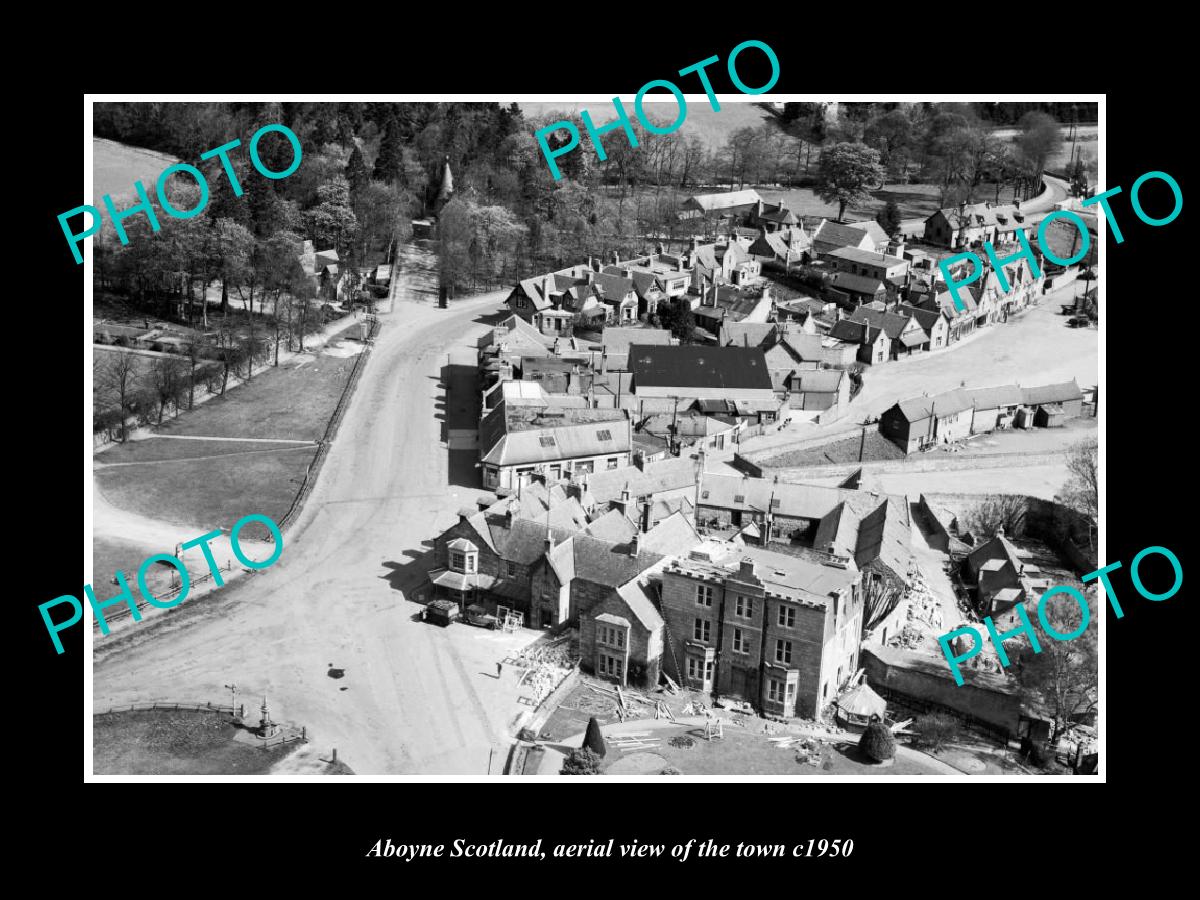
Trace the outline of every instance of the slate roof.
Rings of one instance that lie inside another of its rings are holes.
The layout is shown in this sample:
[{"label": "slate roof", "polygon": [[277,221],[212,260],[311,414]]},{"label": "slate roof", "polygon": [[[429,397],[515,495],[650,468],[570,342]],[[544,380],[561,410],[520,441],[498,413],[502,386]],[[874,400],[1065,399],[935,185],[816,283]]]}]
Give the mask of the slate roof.
[{"label": "slate roof", "polygon": [[917,397],[898,402],[896,406],[909,422],[916,422],[930,417],[936,413],[939,417],[953,414],[973,407],[971,398],[967,392],[960,388],[932,396]]},{"label": "slate roof", "polygon": [[1082,392],[1074,379],[1065,383],[1036,386],[1022,389],[1022,402],[1027,405],[1039,405],[1064,402],[1082,399]]},{"label": "slate roof", "polygon": [[791,381],[792,389],[804,392],[812,392],[825,393],[838,391],[846,375],[845,370],[833,369],[815,369],[811,370],[799,370],[791,374]]},{"label": "slate roof", "polygon": [[762,199],[756,190],[747,189],[745,190],[721,193],[701,194],[694,195],[688,199],[706,211],[722,210],[737,206],[757,204]]},{"label": "slate roof", "polygon": [[1023,401],[1023,393],[1019,385],[1004,385],[970,390],[966,391],[972,400],[975,409],[988,409],[1009,406],[1020,406]]},{"label": "slate roof", "polygon": [[587,476],[587,489],[597,503],[605,503],[619,498],[627,482],[632,498],[642,497],[693,486],[696,478],[696,462],[688,458],[670,458],[646,464],[641,468],[632,466],[597,472]]},{"label": "slate roof", "polygon": [[825,220],[818,227],[813,237],[814,247],[818,252],[823,253],[835,248],[851,246],[857,247],[862,244],[865,233],[862,229]]},{"label": "slate roof", "polygon": [[871,238],[875,242],[876,246],[888,244],[890,240],[887,234],[879,224],[874,220],[869,220],[861,222],[850,223],[849,227],[865,231]]},{"label": "slate roof", "polygon": [[502,401],[484,419],[479,428],[480,447],[484,449],[483,462],[499,465],[525,464],[595,455],[620,453],[631,450],[629,431],[624,410],[596,410],[556,407],[552,410],[529,407],[510,406]]},{"label": "slate roof", "polygon": [[617,588],[615,592],[619,599],[624,604],[643,627],[652,632],[662,627],[664,623],[661,616],[655,607],[651,596],[652,584],[648,579],[639,578]]},{"label": "slate roof", "polygon": [[598,518],[587,526],[585,533],[597,538],[616,544],[627,542],[639,531],[638,526],[619,510],[613,509]]},{"label": "slate roof", "polygon": [[828,336],[850,343],[863,344],[871,344],[876,341],[881,330],[878,326],[873,326],[867,321],[855,321],[851,319],[843,319],[835,323]]},{"label": "slate roof", "polygon": [[833,273],[830,282],[833,286],[845,291],[873,296],[886,291],[886,286],[883,281],[872,277],[859,275],[844,271]]},{"label": "slate roof", "polygon": [[906,260],[880,253],[865,250],[855,247],[844,247],[827,253],[827,256],[860,264],[885,267],[892,267],[906,264]]},{"label": "slate roof", "polygon": [[602,344],[606,352],[626,353],[631,344],[652,345],[669,345],[671,338],[670,332],[664,329],[644,328],[622,328],[612,327],[605,329],[602,335]]},{"label": "slate roof", "polygon": [[776,328],[775,323],[727,322],[723,322],[720,329],[719,340],[722,346],[738,346],[761,347],[775,334]]},{"label": "slate roof", "polygon": [[[890,339],[894,340],[899,338],[910,321],[908,316],[884,312],[874,309],[864,307],[857,310],[849,317],[850,321],[869,323],[872,327],[882,329]],[[919,343],[929,340],[922,330],[922,339]]]},{"label": "slate roof", "polygon": [[629,361],[637,385],[663,387],[772,389],[762,349],[758,348],[729,347],[669,346],[631,345]]},{"label": "slate roof", "polygon": [[932,310],[901,302],[896,308],[896,312],[913,317],[928,335],[943,315],[940,309]]}]

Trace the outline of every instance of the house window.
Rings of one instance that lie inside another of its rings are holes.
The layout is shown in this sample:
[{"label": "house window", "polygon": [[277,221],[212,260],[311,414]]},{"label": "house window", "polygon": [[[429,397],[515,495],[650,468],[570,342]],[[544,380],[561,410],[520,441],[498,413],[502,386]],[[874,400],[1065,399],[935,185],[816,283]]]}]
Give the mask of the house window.
[{"label": "house window", "polygon": [[619,458],[614,458],[607,459],[607,469],[612,470],[618,468]]},{"label": "house window", "polygon": [[581,474],[592,474],[594,471],[594,460],[584,460],[575,462],[574,468],[575,472]]},{"label": "house window", "polygon": [[697,605],[708,607],[712,607],[713,597],[713,587],[706,585],[698,585],[696,599]]},{"label": "house window", "polygon": [[776,662],[790,665],[792,658],[792,642],[783,640],[777,640],[775,655]]},{"label": "house window", "polygon": [[789,701],[795,696],[796,688],[796,683],[793,681],[789,681],[786,686],[786,696]]},{"label": "house window", "polygon": [[694,638],[699,641],[708,642],[710,638],[710,621],[702,618],[696,618],[694,625]]},{"label": "house window", "polygon": [[599,674],[614,677],[620,679],[623,674],[623,661],[618,657],[611,656],[607,654],[600,654],[599,659],[598,670]]},{"label": "house window", "polygon": [[737,596],[735,603],[735,613],[738,617],[747,618],[752,618],[753,612],[753,599],[749,597]]},{"label": "house window", "polygon": [[451,568],[457,571],[465,571],[465,554],[458,552],[451,553]]},{"label": "house window", "polygon": [[771,702],[782,702],[784,697],[784,683],[774,678],[768,678],[768,700]]},{"label": "house window", "polygon": [[749,643],[743,630],[735,627],[733,630],[733,651],[740,653],[749,653]]},{"label": "house window", "polygon": [[611,441],[612,439],[611,431],[607,429],[597,431],[597,439],[601,441]]},{"label": "house window", "polygon": [[506,563],[506,573],[509,577],[513,577],[517,575],[517,565],[510,561]]},{"label": "house window", "polygon": [[617,627],[601,626],[599,630],[600,642],[612,646],[619,648],[624,648],[624,639],[625,633],[623,629]]},{"label": "house window", "polygon": [[795,626],[795,608],[781,603],[778,608],[778,626],[790,628]]}]

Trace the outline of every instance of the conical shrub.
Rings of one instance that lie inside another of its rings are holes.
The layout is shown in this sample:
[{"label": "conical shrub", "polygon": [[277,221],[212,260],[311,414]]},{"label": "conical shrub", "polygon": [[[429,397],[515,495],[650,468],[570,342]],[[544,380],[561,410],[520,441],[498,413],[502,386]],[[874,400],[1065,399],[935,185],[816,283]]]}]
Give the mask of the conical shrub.
[{"label": "conical shrub", "polygon": [[607,752],[607,747],[598,722],[595,717],[591,717],[589,720],[583,746],[590,749],[600,757],[605,757]]},{"label": "conical shrub", "polygon": [[895,739],[890,729],[874,716],[865,730],[860,740],[859,747],[865,755],[877,762],[883,762],[895,757]]}]

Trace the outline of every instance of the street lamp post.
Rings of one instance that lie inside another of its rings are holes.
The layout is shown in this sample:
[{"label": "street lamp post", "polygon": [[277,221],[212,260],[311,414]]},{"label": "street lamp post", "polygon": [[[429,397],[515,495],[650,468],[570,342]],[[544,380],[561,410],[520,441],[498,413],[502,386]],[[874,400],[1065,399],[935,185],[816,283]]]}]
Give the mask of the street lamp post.
[{"label": "street lamp post", "polygon": [[233,717],[237,717],[237,703],[236,698],[238,689],[236,684],[227,684],[223,686],[231,692],[231,714]]}]

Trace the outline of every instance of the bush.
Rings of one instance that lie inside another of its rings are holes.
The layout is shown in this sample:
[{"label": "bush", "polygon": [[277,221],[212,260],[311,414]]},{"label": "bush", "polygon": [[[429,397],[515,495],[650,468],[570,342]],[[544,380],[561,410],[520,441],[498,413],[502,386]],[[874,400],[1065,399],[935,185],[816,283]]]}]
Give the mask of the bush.
[{"label": "bush", "polygon": [[594,716],[589,719],[583,746],[594,752],[598,757],[603,758],[607,752],[607,748],[599,723]]},{"label": "bush", "polygon": [[659,775],[683,775],[682,771],[677,768],[673,766],[669,766],[660,771]]},{"label": "bush", "polygon": [[161,342],[157,341],[153,341],[149,349],[154,352],[163,352],[164,346]]},{"label": "bush", "polygon": [[1030,762],[1037,767],[1045,768],[1053,763],[1055,759],[1055,754],[1053,750],[1045,745],[1040,743],[1035,743],[1030,746],[1028,757]]},{"label": "bush", "polygon": [[563,764],[559,774],[575,776],[595,775],[599,773],[601,758],[589,748],[583,747],[572,751]]},{"label": "bush", "polygon": [[880,721],[875,718],[867,727],[860,740],[859,747],[868,757],[879,763],[893,758],[895,754],[895,739],[890,729]]},{"label": "bush", "polygon": [[917,717],[913,724],[913,728],[918,732],[917,736],[913,741],[914,746],[936,752],[952,741],[958,739],[962,732],[962,728],[959,722],[951,716],[940,713],[931,713]]}]

